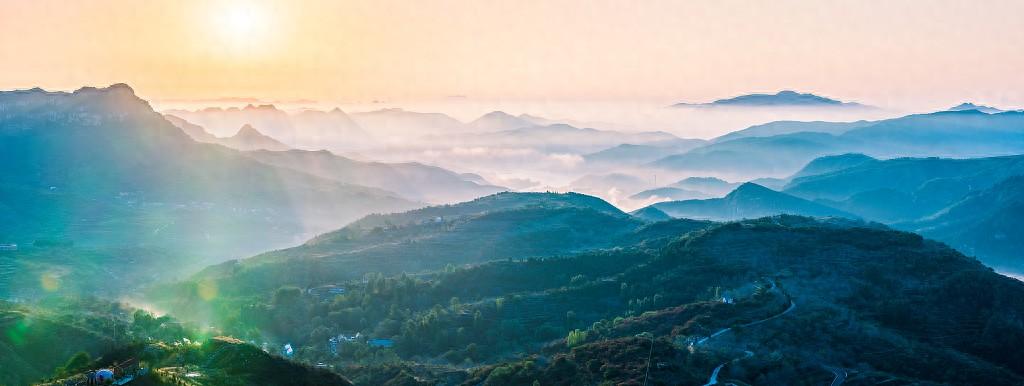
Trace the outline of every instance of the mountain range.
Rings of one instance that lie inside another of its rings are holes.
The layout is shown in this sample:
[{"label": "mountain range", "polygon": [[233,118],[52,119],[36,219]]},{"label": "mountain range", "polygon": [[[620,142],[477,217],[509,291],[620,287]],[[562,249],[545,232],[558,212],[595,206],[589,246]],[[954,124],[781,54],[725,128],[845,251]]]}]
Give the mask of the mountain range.
[{"label": "mountain range", "polygon": [[375,143],[375,138],[355,122],[351,116],[337,108],[329,111],[307,110],[290,113],[279,109],[273,105],[250,105],[240,108],[235,107],[227,108],[212,107],[194,111],[184,110],[168,110],[164,112],[174,124],[181,126],[180,120],[202,127],[212,135],[224,137],[232,135],[241,127],[249,125],[258,129],[262,133],[283,143],[292,148],[315,150],[325,149],[342,150],[359,149]]},{"label": "mountain range", "polygon": [[947,243],[965,253],[983,258],[986,264],[1011,272],[1022,272],[1019,252],[1024,245],[1024,226],[1021,222],[1020,213],[1024,213],[1024,176],[1019,175],[1007,179],[989,188],[973,192],[931,215],[908,223],[897,224],[898,227],[910,230]]},{"label": "mountain range", "polygon": [[635,144],[629,143],[621,144],[595,152],[582,155],[588,165],[597,167],[604,166],[641,165],[674,154],[683,153],[706,144],[706,141],[698,139],[676,139],[678,140],[662,141],[646,144]]},{"label": "mountain range", "polygon": [[997,108],[989,106],[981,105],[977,105],[970,102],[966,102],[952,107],[947,110],[950,111],[960,111],[975,110],[991,114],[995,113],[999,113],[1008,111]]},{"label": "mountain range", "polygon": [[[876,158],[911,157],[951,157],[956,158],[1007,155],[1024,153],[1024,135],[1019,134],[1024,122],[1024,112],[1010,112],[988,114],[975,110],[965,110],[913,115],[879,121],[844,124],[802,124],[791,126],[800,129],[822,128],[828,132],[778,130],[781,134],[758,137],[741,136],[722,140],[679,154],[668,156],[652,162],[649,166],[681,172],[702,173],[712,172],[762,176],[788,176],[817,157],[846,153],[860,153]],[[779,128],[793,124],[781,123]]]},{"label": "mountain range", "polygon": [[[198,143],[157,113],[128,86],[119,84],[104,88],[83,88],[71,93],[34,90],[0,92],[0,168],[3,217],[9,220],[0,224],[0,241],[24,246],[15,255],[33,256],[54,253],[31,245],[74,245],[84,255],[100,254],[116,261],[171,255],[160,260],[176,269],[164,272],[169,273],[192,266],[185,261],[214,261],[290,244],[309,235],[337,227],[366,214],[409,209],[421,205],[387,191],[324,178],[259,162],[237,151],[217,145]],[[100,249],[135,248],[131,254],[96,251]],[[118,269],[153,268],[149,266],[117,264]],[[97,263],[65,258],[64,264]],[[30,272],[48,269],[37,265]]]},{"label": "mountain range", "polygon": [[[299,384],[386,385],[899,384],[1024,385],[1024,282],[992,271],[1021,272],[1024,200],[1024,113],[964,109],[868,122],[775,122],[707,141],[683,139],[664,132],[623,132],[589,129],[494,111],[466,124],[445,115],[392,109],[350,115],[340,110],[286,112],[269,105],[160,114],[124,84],[66,92],[35,89],[0,93],[0,300],[0,324],[0,379],[15,384],[79,385],[85,372],[106,367],[133,374],[135,384],[170,385]],[[509,192],[479,176],[418,163],[362,161],[309,146],[364,135],[368,144],[414,134],[428,152],[444,146],[523,148],[581,156],[596,171],[581,167],[570,189],[642,200],[669,199],[629,213],[598,197],[579,193]],[[715,101],[724,106],[779,106],[786,98],[812,105],[847,105],[814,95],[784,92]],[[669,186],[648,181],[644,165],[673,170]],[[742,170],[752,178],[718,178]]]},{"label": "mountain range", "polygon": [[839,135],[851,130],[869,125],[872,122],[866,121],[844,122],[837,122],[815,121],[811,122],[795,121],[774,121],[768,123],[751,126],[747,128],[727,133],[727,134],[712,139],[711,142],[722,142],[741,138],[754,137],[765,137],[804,132],[812,132]]},{"label": "mountain range", "polygon": [[1022,156],[1012,156],[968,159],[920,158],[903,158],[880,160],[860,154],[843,154],[815,159],[798,172],[784,180],[785,184],[776,191],[748,183],[721,199],[664,201],[650,206],[673,217],[700,218],[718,220],[730,220],[782,213],[815,216],[836,216],[865,219],[889,224],[900,229],[911,230],[950,244],[1008,272],[1022,272],[1020,259],[1014,252],[1018,238],[1011,236],[1017,227],[1013,215],[1018,209],[1019,176],[1024,175]]},{"label": "mountain range", "polygon": [[324,179],[373,187],[396,193],[400,196],[415,201],[435,204],[460,202],[506,190],[505,188],[492,185],[478,176],[459,174],[442,168],[413,162],[401,163],[390,163],[357,161],[325,151],[289,150],[291,151],[260,151],[246,152],[242,154],[262,163],[313,175]]}]

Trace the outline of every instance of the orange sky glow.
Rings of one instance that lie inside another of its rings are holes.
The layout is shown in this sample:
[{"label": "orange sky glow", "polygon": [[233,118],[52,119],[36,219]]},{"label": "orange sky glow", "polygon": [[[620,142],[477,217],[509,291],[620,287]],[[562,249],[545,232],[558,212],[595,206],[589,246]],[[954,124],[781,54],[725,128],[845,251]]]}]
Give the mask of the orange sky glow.
[{"label": "orange sky glow", "polygon": [[884,106],[944,105],[967,100],[1006,106],[1024,106],[1024,2],[1018,1],[727,1],[441,1],[278,1],[234,0],[190,1],[41,0],[27,1],[0,0],[0,88],[68,89],[126,81],[143,97],[157,100],[232,97],[358,102],[377,99],[420,100],[460,96],[506,99],[701,101],[751,92],[793,89]]}]

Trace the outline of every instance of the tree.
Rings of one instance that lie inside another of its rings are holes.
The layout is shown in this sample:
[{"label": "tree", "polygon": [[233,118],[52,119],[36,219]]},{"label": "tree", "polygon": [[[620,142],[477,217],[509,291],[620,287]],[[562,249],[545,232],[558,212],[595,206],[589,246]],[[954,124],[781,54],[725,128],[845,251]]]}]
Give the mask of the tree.
[{"label": "tree", "polygon": [[586,342],[587,336],[587,332],[579,329],[573,329],[568,335],[566,339],[566,344],[570,347],[574,347],[582,344]]},{"label": "tree", "polygon": [[273,304],[276,306],[288,306],[293,304],[299,300],[303,290],[293,286],[285,286],[277,289],[273,296]]},{"label": "tree", "polygon": [[581,284],[586,281],[586,276],[581,274],[577,274],[570,279],[570,284],[575,286]]},{"label": "tree", "polygon": [[91,356],[87,352],[81,351],[71,357],[60,370],[58,376],[64,376],[80,372],[86,370],[92,362]]}]

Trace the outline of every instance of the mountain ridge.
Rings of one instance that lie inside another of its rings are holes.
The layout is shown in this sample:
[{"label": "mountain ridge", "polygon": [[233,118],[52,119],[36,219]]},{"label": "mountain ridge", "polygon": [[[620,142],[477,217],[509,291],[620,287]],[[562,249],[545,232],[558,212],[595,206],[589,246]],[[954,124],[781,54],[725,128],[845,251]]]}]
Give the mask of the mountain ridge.
[{"label": "mountain ridge", "polygon": [[758,218],[766,216],[783,214],[819,217],[835,217],[858,218],[856,216],[831,207],[809,201],[764,187],[753,183],[748,182],[740,185],[724,197],[700,200],[668,201],[651,205],[674,218],[687,218],[701,220],[724,221]]},{"label": "mountain ridge", "polygon": [[800,93],[789,90],[785,90],[772,94],[746,94],[734,97],[721,99],[705,103],[677,103],[671,107],[824,107],[854,107],[863,108],[867,106],[852,102],[845,102],[809,93]]}]

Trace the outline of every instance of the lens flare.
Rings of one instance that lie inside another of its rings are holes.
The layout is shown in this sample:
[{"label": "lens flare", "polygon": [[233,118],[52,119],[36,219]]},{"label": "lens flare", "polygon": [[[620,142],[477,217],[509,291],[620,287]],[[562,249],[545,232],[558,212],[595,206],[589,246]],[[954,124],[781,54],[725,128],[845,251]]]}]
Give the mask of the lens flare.
[{"label": "lens flare", "polygon": [[48,292],[53,292],[59,289],[61,284],[60,277],[57,273],[47,272],[40,275],[40,285],[42,289]]},{"label": "lens flare", "polygon": [[207,279],[197,282],[197,292],[200,298],[205,301],[209,301],[215,298],[218,291],[216,283],[213,280]]}]

